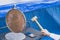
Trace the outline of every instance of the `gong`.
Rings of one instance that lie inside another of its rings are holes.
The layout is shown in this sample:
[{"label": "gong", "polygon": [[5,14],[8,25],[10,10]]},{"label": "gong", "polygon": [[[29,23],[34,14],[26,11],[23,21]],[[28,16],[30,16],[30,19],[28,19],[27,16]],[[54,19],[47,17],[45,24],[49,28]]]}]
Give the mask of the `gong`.
[{"label": "gong", "polygon": [[26,19],[23,13],[20,11],[16,9],[13,9],[9,11],[6,16],[6,22],[7,26],[10,30],[11,31],[17,33],[22,32],[24,30],[26,23]]}]

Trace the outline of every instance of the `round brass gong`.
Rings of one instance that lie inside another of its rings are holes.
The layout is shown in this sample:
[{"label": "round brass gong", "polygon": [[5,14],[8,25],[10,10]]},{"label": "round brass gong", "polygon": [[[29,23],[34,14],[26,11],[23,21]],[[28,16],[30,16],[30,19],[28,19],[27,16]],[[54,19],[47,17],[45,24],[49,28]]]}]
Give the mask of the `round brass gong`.
[{"label": "round brass gong", "polygon": [[26,21],[25,17],[22,12],[16,9],[13,9],[9,11],[6,17],[6,23],[9,29],[14,32],[17,33],[22,32],[24,30],[26,23]]}]

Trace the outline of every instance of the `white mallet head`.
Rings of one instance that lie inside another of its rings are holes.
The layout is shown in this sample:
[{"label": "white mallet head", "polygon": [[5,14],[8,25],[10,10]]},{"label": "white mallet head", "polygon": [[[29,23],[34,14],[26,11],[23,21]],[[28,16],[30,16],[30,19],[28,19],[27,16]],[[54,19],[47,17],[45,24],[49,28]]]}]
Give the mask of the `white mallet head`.
[{"label": "white mallet head", "polygon": [[35,16],[30,20],[35,21],[37,20],[37,16]]}]

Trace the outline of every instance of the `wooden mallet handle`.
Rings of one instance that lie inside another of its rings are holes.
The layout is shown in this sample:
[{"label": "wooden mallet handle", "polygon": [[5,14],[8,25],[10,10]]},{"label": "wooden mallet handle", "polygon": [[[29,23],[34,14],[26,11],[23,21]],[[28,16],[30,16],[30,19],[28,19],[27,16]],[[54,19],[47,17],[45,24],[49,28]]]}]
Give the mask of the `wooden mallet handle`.
[{"label": "wooden mallet handle", "polygon": [[42,31],[43,29],[43,28],[39,23],[37,20],[37,16],[35,16],[31,19],[34,23],[34,20]]}]

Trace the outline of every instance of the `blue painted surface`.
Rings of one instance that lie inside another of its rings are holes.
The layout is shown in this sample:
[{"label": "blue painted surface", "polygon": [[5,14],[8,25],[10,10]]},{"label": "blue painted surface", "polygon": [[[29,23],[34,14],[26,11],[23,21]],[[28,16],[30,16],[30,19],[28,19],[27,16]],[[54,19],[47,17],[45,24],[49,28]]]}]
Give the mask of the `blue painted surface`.
[{"label": "blue painted surface", "polygon": [[[26,17],[26,21],[29,21],[30,23],[30,25],[31,27],[36,29],[40,31],[40,30],[36,23],[31,21],[31,19],[33,16],[37,16],[38,18],[39,23],[44,27],[42,28],[45,28],[49,30],[49,31],[53,33],[60,34],[60,2],[54,2],[56,3],[46,4],[41,4],[31,3],[17,4],[17,9],[21,10],[23,13],[24,11],[24,13]],[[11,5],[8,5],[0,6],[0,28],[4,27],[5,25],[6,27],[6,21],[5,18],[6,20],[6,15],[10,9],[11,10],[13,7],[13,5],[9,4]],[[5,29],[1,29],[0,32],[1,33],[7,32],[11,31],[7,28],[3,28]],[[47,40],[45,39],[50,40],[54,40],[48,37],[43,37],[42,40]],[[52,30],[53,30],[53,31],[52,32]]]}]

